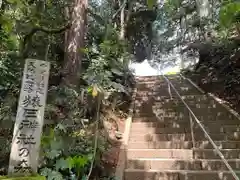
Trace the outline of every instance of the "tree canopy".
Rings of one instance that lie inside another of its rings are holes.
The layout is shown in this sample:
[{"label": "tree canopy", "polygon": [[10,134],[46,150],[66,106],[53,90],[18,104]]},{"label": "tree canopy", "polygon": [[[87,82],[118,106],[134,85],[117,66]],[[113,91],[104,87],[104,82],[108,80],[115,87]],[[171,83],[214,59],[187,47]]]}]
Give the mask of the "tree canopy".
[{"label": "tree canopy", "polygon": [[[174,52],[181,54],[182,60],[189,60],[190,56],[199,57],[199,61],[194,63],[194,70],[203,72],[204,76],[208,76],[210,67],[215,69],[214,73],[218,75],[226,71],[231,73],[231,77],[236,75],[232,68],[234,63],[234,70],[238,69],[239,59],[240,27],[240,2],[236,0],[173,0],[160,1],[154,0],[21,0],[2,0],[0,6],[0,120],[1,126],[0,133],[3,137],[3,144],[7,145],[0,150],[0,174],[6,174],[9,155],[9,149],[13,129],[12,127],[16,114],[17,104],[25,58],[32,58],[51,62],[51,68],[45,119],[45,125],[42,140],[42,148],[43,158],[40,163],[39,173],[49,179],[79,179],[83,176],[86,180],[91,176],[106,178],[104,171],[100,171],[102,167],[101,160],[108,143],[116,137],[112,137],[106,124],[110,122],[111,126],[118,126],[117,120],[127,116],[135,81],[132,70],[128,68],[129,62],[141,62],[147,58],[152,64],[164,65],[175,64],[176,58],[170,55]],[[239,78],[234,83],[240,82]],[[96,138],[98,143],[96,148]]]}]

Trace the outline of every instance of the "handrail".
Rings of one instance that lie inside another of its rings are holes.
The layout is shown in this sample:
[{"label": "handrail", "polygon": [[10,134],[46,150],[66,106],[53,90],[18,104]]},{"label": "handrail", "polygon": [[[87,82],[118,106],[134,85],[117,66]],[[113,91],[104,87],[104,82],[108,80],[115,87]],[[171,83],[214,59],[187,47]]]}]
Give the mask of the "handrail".
[{"label": "handrail", "polygon": [[181,96],[174,86],[167,77],[163,74],[162,75],[167,82],[172,88],[183,103],[188,110],[191,115],[192,115],[194,119],[200,127],[205,134],[207,138],[210,142],[226,166],[233,176],[235,180],[240,180],[239,178],[227,161],[224,156],[220,150],[214,142],[208,133],[203,126],[200,121],[196,116],[188,105]]},{"label": "handrail", "polygon": [[220,99],[213,94],[208,92],[208,93],[206,92],[198,86],[190,79],[186,77],[180,73],[180,76],[185,79],[191,84],[195,87],[201,92],[208,95],[208,97],[210,97],[216,101],[216,102],[222,106],[228,111],[232,114],[239,120],[240,120],[240,116],[239,113],[229,107],[230,106],[224,103],[227,101],[222,101],[224,100]]}]

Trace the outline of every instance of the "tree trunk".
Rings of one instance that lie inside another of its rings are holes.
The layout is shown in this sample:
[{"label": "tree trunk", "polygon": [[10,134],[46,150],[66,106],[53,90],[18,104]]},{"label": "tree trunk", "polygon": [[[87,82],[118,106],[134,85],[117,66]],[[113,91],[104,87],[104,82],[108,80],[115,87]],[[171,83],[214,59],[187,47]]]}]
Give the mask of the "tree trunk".
[{"label": "tree trunk", "polygon": [[[187,27],[186,26],[186,21],[185,17],[181,17],[180,20],[180,31],[181,39],[179,43],[180,43],[179,46],[179,51],[181,51],[182,45],[185,40],[185,32]],[[180,69],[184,69],[184,58],[180,52]]]},{"label": "tree trunk", "polygon": [[70,85],[77,85],[81,70],[82,55],[83,56],[81,49],[84,48],[84,41],[86,25],[86,20],[87,10],[88,0],[73,0],[73,4],[69,16],[71,22],[71,26],[69,30],[67,32],[66,30],[65,39],[65,49],[64,66],[63,68],[64,84]]},{"label": "tree trunk", "polygon": [[209,0],[196,0],[197,8],[200,19],[205,18],[209,18],[210,12],[210,5]]},{"label": "tree trunk", "polygon": [[[121,8],[120,19],[120,34],[119,38],[120,40],[124,40],[125,38],[125,11],[124,13],[125,9],[125,6],[127,5],[124,4],[122,10]],[[122,2],[124,3],[126,2]]]}]

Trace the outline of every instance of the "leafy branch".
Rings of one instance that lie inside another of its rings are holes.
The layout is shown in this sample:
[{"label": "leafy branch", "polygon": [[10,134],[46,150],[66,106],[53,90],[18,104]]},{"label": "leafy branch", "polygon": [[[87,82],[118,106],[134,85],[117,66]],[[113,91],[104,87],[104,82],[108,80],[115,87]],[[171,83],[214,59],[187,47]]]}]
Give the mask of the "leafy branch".
[{"label": "leafy branch", "polygon": [[49,28],[37,26],[33,28],[32,29],[28,34],[24,36],[23,40],[23,44],[22,49],[23,49],[22,53],[22,57],[25,58],[27,57],[28,50],[32,44],[32,37],[38,32],[43,32],[47,34],[57,34],[61,33],[65,31],[71,27],[71,23],[69,23],[64,26],[60,28],[53,29],[49,29]]}]

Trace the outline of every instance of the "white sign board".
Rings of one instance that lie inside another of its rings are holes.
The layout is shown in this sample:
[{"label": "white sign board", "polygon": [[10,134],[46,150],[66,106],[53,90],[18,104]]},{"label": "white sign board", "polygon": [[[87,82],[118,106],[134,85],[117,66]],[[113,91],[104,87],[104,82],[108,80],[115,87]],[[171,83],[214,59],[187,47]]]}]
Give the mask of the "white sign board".
[{"label": "white sign board", "polygon": [[25,63],[21,89],[19,100],[17,113],[12,142],[8,174],[19,173],[33,173],[37,172],[39,152],[40,147],[41,135],[44,117],[44,111],[46,100],[47,93],[50,64],[49,62],[32,59],[27,59]]}]

